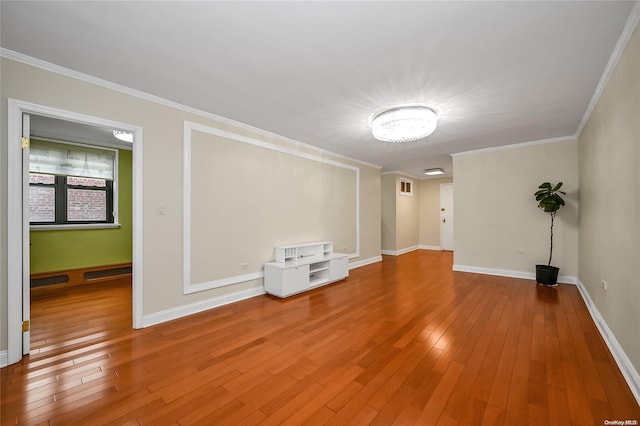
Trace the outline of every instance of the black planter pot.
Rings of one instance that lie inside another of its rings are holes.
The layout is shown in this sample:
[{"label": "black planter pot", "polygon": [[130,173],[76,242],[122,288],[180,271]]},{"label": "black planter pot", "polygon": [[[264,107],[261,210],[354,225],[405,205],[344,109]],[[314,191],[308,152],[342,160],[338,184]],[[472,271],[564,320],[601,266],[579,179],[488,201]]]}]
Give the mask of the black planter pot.
[{"label": "black planter pot", "polygon": [[536,265],[536,282],[543,285],[550,286],[556,286],[559,268],[553,266],[545,265]]}]

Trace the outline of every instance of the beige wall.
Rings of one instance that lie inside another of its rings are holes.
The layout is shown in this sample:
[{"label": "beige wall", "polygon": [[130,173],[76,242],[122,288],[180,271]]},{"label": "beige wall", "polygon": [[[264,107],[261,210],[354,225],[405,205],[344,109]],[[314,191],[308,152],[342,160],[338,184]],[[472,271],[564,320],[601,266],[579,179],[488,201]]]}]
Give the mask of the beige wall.
[{"label": "beige wall", "polygon": [[425,179],[420,181],[418,186],[419,214],[419,246],[440,247],[440,185],[444,183],[453,183],[453,178],[437,178],[433,179]]},{"label": "beige wall", "polygon": [[396,205],[396,251],[401,251],[411,249],[415,249],[418,244],[419,228],[419,201],[418,180],[411,178],[413,190],[413,195],[404,195],[400,193],[400,180],[404,176],[398,176],[396,183],[397,192]]},{"label": "beige wall", "polygon": [[[454,202],[454,233],[455,247],[454,262],[456,266],[473,267],[533,274],[536,264],[548,262],[550,217],[538,208],[533,195],[542,181],[564,182],[567,206],[558,212],[554,229],[554,252],[552,264],[561,268],[560,275],[577,277],[578,247],[578,182],[577,141],[570,140],[561,142],[533,144],[501,149],[472,152],[455,155],[453,161],[455,181]],[[517,250],[525,250],[524,254],[519,254]]]},{"label": "beige wall", "polygon": [[336,252],[351,253],[357,252],[357,197],[358,169],[342,164],[331,164],[314,159],[302,158],[292,154],[193,130],[191,143],[190,206],[191,284],[205,283],[238,275],[261,272],[265,259],[272,259],[274,244],[279,246],[314,241],[332,241]]},{"label": "beige wall", "polygon": [[[375,168],[302,145],[295,145],[277,136],[247,128],[243,128],[161,104],[7,59],[1,59],[2,112],[2,128],[7,129],[6,98],[10,98],[142,127],[144,132],[143,153],[143,239],[142,243],[143,269],[143,313],[145,317],[162,312],[167,312],[220,297],[225,297],[242,290],[261,287],[261,279],[225,287],[183,295],[183,213],[183,174],[182,157],[183,129],[185,120],[195,122],[290,149],[360,168],[360,257],[353,262],[379,258],[380,252],[380,170]],[[7,350],[6,320],[7,304],[6,246],[7,214],[6,185],[7,132],[2,132],[1,165],[2,175],[0,220],[2,237],[2,257],[0,283],[0,350]],[[288,194],[285,188],[270,188],[274,201],[286,195],[304,204],[305,198],[296,194]],[[272,254],[255,256],[250,245],[246,254],[255,264],[272,260]],[[242,220],[260,221],[261,213],[258,206]],[[156,215],[156,204],[165,204],[166,215]],[[237,265],[246,261],[242,254],[230,261]],[[217,204],[235,203],[233,199],[220,199]],[[222,238],[215,243],[224,246],[232,242]],[[333,200],[327,199],[325,204],[329,210]],[[310,220],[309,229],[315,229],[317,225]],[[351,249],[352,240],[344,243]],[[321,232],[312,235],[320,238]],[[256,240],[264,237],[256,234]],[[242,158],[231,160],[241,162]]]},{"label": "beige wall", "polygon": [[[418,180],[395,173],[382,174],[382,249],[390,254],[417,248],[418,243],[419,217],[419,199]],[[404,195],[400,193],[400,183],[402,178],[409,179],[413,182],[413,195]]]},{"label": "beige wall", "polygon": [[[636,269],[640,256],[640,27],[635,30],[627,46],[579,139],[580,191],[580,245],[579,277],[594,303],[636,370],[640,372],[640,342],[638,328],[640,324],[640,286]],[[602,287],[602,280],[606,280],[608,284],[606,293]]]},{"label": "beige wall", "polygon": [[381,249],[387,251],[396,251],[396,186],[397,174],[383,174],[381,178]]}]

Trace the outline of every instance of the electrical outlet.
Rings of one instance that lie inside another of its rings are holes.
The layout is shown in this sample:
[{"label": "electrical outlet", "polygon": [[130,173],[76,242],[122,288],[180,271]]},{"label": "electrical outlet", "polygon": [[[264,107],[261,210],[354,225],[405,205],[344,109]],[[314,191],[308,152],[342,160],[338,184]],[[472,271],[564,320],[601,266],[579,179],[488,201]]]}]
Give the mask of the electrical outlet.
[{"label": "electrical outlet", "polygon": [[248,269],[248,263],[241,263],[241,269],[245,270]]},{"label": "electrical outlet", "polygon": [[526,250],[524,249],[518,249],[516,250],[517,254],[521,255],[525,255],[526,254]]},{"label": "electrical outlet", "polygon": [[602,280],[602,287],[605,292],[607,291],[607,282],[606,280]]}]

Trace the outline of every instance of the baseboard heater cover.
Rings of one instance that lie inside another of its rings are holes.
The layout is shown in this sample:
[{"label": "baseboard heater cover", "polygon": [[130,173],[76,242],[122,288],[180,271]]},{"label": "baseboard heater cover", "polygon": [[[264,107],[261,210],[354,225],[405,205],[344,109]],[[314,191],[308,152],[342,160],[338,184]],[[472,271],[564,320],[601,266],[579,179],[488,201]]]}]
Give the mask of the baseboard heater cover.
[{"label": "baseboard heater cover", "polygon": [[123,264],[107,265],[59,271],[31,274],[30,283],[30,288],[41,288],[53,286],[66,286],[79,285],[110,280],[120,278],[126,278],[131,277],[132,271],[132,267],[131,263],[125,263]]}]

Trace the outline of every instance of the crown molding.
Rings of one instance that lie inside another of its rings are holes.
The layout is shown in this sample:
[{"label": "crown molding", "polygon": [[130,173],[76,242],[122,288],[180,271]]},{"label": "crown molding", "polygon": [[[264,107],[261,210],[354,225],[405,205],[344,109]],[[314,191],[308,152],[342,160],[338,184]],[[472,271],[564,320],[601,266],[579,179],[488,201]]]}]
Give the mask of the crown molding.
[{"label": "crown molding", "polygon": [[569,135],[571,136],[566,136],[541,140],[531,141],[519,143],[500,146],[479,149],[449,154],[453,157],[462,156],[469,154],[473,154],[505,150],[545,144],[563,142],[575,140],[577,138],[573,135]]},{"label": "crown molding", "polygon": [[394,174],[408,178],[413,179],[419,180],[421,178],[420,177],[409,174],[405,172],[399,171],[384,171],[386,172],[381,172],[381,175],[389,175]]},{"label": "crown molding", "polygon": [[589,104],[575,133],[576,139],[580,136],[592,114],[623,53],[635,29],[640,21],[640,1],[635,1],[624,28],[623,29],[606,66],[597,85]]},{"label": "crown molding", "polygon": [[64,67],[4,48],[0,48],[0,57],[8,59],[88,83],[175,109],[197,116],[233,126],[243,130],[259,134],[266,137],[273,137],[296,146],[339,158],[378,169],[383,167],[330,151],[274,133],[251,125],[195,108],[132,88]]}]

